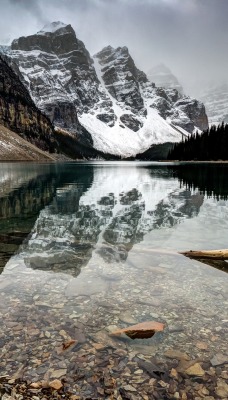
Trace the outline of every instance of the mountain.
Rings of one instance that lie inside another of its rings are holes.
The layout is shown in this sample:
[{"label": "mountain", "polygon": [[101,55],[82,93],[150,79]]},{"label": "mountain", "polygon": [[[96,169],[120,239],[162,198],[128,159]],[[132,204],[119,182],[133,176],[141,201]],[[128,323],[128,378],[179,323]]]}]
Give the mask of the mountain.
[{"label": "mountain", "polygon": [[[10,134],[10,130],[18,134],[22,138],[28,141],[42,150],[53,151],[55,147],[55,143],[53,135],[53,131],[54,129],[48,117],[39,110],[34,103],[28,91],[24,86],[16,74],[2,57],[0,57],[0,125],[3,125],[0,135],[1,141],[1,154],[3,148],[6,158],[7,154],[12,157],[12,148],[16,148],[16,143],[18,140],[18,148],[21,146],[28,150],[29,146],[15,136]],[[34,153],[34,150],[42,159],[41,152],[36,151],[30,147],[30,151]],[[44,158],[51,158],[47,156]],[[10,146],[12,147],[10,151]]]},{"label": "mountain", "polygon": [[149,70],[147,74],[148,78],[151,82],[154,82],[156,86],[161,87],[168,89],[176,89],[183,96],[184,92],[183,88],[176,77],[173,74],[169,68],[163,64],[158,64]]},{"label": "mountain", "polygon": [[201,130],[206,129],[208,124],[203,104],[180,94],[176,89],[166,89],[157,87],[149,81],[145,73],[139,70],[136,66],[126,46],[115,49],[110,46],[103,49],[92,58],[83,43],[77,37],[71,25],[66,25],[60,22],[53,22],[34,35],[13,40],[10,50],[4,47],[4,51],[10,59],[12,67],[19,69],[25,83],[36,105],[48,115],[54,125],[70,132],[75,136],[80,144],[89,148],[93,148],[101,152],[124,157],[134,156],[145,151],[153,145],[169,142],[177,142],[197,128]]},{"label": "mountain", "polygon": [[205,105],[208,118],[210,125],[214,124],[217,125],[223,122],[228,123],[228,83],[222,83],[218,85],[212,84],[208,84],[206,89],[200,94],[200,98],[201,98]]},{"label": "mountain", "polygon": [[54,156],[43,151],[36,146],[24,139],[13,131],[8,129],[0,123],[0,160],[3,161],[53,161],[55,160]]}]

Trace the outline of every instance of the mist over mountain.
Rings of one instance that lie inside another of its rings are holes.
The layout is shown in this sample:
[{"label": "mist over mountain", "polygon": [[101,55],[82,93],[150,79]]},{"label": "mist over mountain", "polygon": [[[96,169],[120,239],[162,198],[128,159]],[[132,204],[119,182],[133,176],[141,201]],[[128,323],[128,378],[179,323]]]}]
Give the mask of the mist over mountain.
[{"label": "mist over mountain", "polygon": [[72,26],[86,46],[91,54],[95,54],[109,44],[114,48],[127,46],[131,55],[140,69],[146,72],[155,65],[162,63],[168,66],[184,87],[185,93],[198,97],[200,86],[205,86],[209,80],[227,79],[228,54],[225,50],[227,46],[226,39],[228,35],[227,17],[228,11],[228,2],[224,0],[130,0],[48,0],[1,0],[0,29],[0,44],[9,44],[17,37],[31,35],[47,23],[60,20]]},{"label": "mist over mountain", "polygon": [[151,82],[155,82],[156,86],[161,87],[175,89],[181,94],[183,94],[184,90],[182,86],[178,80],[167,66],[163,64],[158,64],[150,69],[147,74],[148,78]]}]

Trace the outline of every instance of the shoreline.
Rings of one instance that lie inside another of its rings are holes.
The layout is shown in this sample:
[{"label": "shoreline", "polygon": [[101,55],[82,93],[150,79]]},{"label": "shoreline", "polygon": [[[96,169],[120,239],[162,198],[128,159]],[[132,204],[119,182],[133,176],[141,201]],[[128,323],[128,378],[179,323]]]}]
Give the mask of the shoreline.
[{"label": "shoreline", "polygon": [[[143,359],[139,355],[134,357],[131,361],[126,364],[126,372],[119,371],[113,366],[112,360],[118,365],[118,359],[124,364],[124,353],[117,354],[110,354],[110,345],[103,348],[97,349],[96,353],[103,353],[104,357],[100,359],[108,366],[103,367],[95,364],[91,372],[84,361],[82,369],[74,375],[74,383],[67,375],[51,380],[30,381],[23,379],[23,373],[10,377],[6,376],[0,377],[0,394],[2,400],[15,400],[23,395],[23,399],[36,400],[60,400],[64,399],[73,400],[101,400],[106,398],[120,400],[136,400],[140,399],[147,400],[175,399],[186,400],[205,399],[209,400],[226,399],[228,395],[228,386],[226,382],[228,378],[227,368],[228,363],[217,360],[215,356],[211,361],[204,357],[192,359],[187,354],[172,350],[166,352],[166,362],[156,359],[147,357]],[[109,351],[110,364],[106,360]],[[136,369],[132,367],[136,364]],[[89,389],[85,390],[87,385]]]},{"label": "shoreline", "polygon": [[228,160],[208,161],[191,161],[169,160],[116,160],[82,160],[66,159],[44,160],[25,160],[27,159],[21,160],[17,160],[13,159],[11,160],[7,160],[3,159],[5,160],[0,160],[0,163],[29,163],[44,164],[67,163],[101,163],[105,164],[112,163],[118,164],[119,163],[126,163],[132,164],[136,163],[141,164],[147,164],[151,163],[156,164],[183,165],[190,164],[227,164]]}]

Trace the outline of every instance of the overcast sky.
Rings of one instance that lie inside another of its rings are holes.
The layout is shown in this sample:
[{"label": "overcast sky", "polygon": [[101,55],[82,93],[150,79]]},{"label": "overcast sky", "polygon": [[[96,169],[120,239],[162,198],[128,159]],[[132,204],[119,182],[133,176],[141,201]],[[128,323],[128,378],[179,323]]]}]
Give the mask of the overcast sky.
[{"label": "overcast sky", "polygon": [[92,55],[108,44],[114,47],[126,45],[134,59],[137,66],[146,72],[155,65],[162,62],[168,66],[183,84],[186,92],[197,95],[197,89],[208,80],[219,81],[223,79],[228,80],[228,0],[0,0],[0,44],[8,44],[15,38],[35,33],[43,27],[46,23],[59,20],[72,25],[76,32],[77,37],[84,41],[85,45]]}]

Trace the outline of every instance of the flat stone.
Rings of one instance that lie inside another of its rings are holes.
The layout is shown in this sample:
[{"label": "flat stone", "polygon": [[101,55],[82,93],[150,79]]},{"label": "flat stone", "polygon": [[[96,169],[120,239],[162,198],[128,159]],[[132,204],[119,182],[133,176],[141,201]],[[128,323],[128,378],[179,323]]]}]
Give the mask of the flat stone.
[{"label": "flat stone", "polygon": [[212,365],[212,366],[216,366],[221,365],[228,363],[228,356],[221,353],[219,353],[215,355],[210,361]]},{"label": "flat stone", "polygon": [[227,399],[228,397],[228,384],[222,379],[218,379],[217,384],[216,390],[215,391],[218,396],[223,399]]},{"label": "flat stone", "polygon": [[40,382],[33,382],[35,383],[31,383],[30,386],[31,388],[36,389],[40,389],[38,388],[42,387],[42,383]]},{"label": "flat stone", "polygon": [[135,371],[134,374],[135,374],[139,375],[143,373],[143,370],[141,369],[139,369]]},{"label": "flat stone", "polygon": [[205,397],[205,396],[209,395],[209,389],[208,391],[206,387],[203,387],[203,388],[199,390],[199,393],[201,397]]},{"label": "flat stone", "polygon": [[56,390],[60,390],[63,386],[63,385],[60,380],[56,379],[52,381],[49,383],[49,385],[50,387]]},{"label": "flat stone", "polygon": [[139,368],[145,371],[150,377],[154,377],[158,375],[155,373],[159,372],[161,374],[165,372],[158,366],[151,362],[145,361],[139,361],[138,364]]},{"label": "flat stone", "polygon": [[189,361],[190,359],[190,357],[185,353],[183,353],[177,350],[172,349],[168,349],[170,350],[167,350],[164,354],[167,358],[180,360],[184,360]]},{"label": "flat stone", "polygon": [[131,385],[126,385],[122,387],[124,388],[123,389],[127,391],[134,392],[138,391]]},{"label": "flat stone", "polygon": [[100,343],[93,343],[93,347],[97,350],[100,350],[105,348],[105,345]]},{"label": "flat stone", "polygon": [[51,376],[51,378],[59,378],[65,375],[66,375],[67,371],[67,369],[58,369],[60,370],[56,370],[52,371]]},{"label": "flat stone", "polygon": [[169,333],[182,332],[184,331],[184,328],[182,326],[176,325],[172,325],[170,326],[169,324]]},{"label": "flat stone", "polygon": [[186,369],[185,371],[188,375],[193,376],[203,376],[205,373],[205,371],[204,371],[199,363],[195,363],[195,364]]},{"label": "flat stone", "polygon": [[178,371],[177,373],[176,369],[172,368],[169,375],[171,375],[169,376],[175,379],[179,378],[178,377]]},{"label": "flat stone", "polygon": [[13,400],[15,399],[11,396],[7,394],[4,394],[2,398],[2,400]]},{"label": "flat stone", "polygon": [[123,334],[124,334],[133,339],[143,339],[152,337],[156,332],[165,330],[164,329],[165,325],[162,323],[154,321],[147,321],[134,325],[132,325],[127,328],[121,329],[113,332],[112,335],[116,335],[117,336]]},{"label": "flat stone", "polygon": [[217,388],[215,391],[217,395],[218,396],[223,399],[227,399],[228,392],[222,388]]},{"label": "flat stone", "polygon": [[106,330],[111,333],[115,332],[117,330],[117,326],[115,325],[110,325],[106,327]]}]

